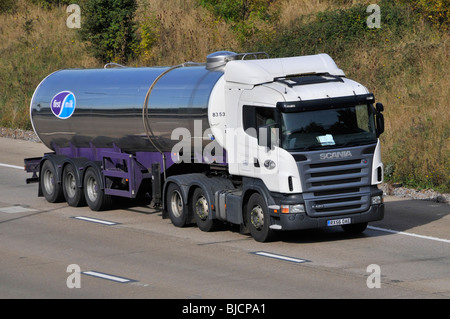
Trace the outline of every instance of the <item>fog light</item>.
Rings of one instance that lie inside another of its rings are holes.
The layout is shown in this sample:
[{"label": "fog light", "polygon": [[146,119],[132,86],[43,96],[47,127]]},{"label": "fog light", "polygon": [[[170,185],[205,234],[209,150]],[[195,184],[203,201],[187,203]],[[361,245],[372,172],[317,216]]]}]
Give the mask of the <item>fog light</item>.
[{"label": "fog light", "polygon": [[371,204],[373,205],[377,205],[383,203],[383,201],[382,196],[373,196],[371,199]]}]

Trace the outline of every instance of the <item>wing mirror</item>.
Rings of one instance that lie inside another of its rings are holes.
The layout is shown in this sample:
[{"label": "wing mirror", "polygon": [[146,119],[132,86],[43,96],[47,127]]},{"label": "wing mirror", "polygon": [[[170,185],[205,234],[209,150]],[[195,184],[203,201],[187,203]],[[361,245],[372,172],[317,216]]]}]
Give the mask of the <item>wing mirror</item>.
[{"label": "wing mirror", "polygon": [[383,116],[382,112],[384,111],[384,107],[382,103],[376,103],[376,117],[377,135],[379,136],[384,132],[385,128],[384,116]]}]

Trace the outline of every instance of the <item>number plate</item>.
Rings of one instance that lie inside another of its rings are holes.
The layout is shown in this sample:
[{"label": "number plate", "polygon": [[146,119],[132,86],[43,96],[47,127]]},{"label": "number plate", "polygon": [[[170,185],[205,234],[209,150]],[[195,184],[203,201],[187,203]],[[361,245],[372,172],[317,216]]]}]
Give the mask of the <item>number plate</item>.
[{"label": "number plate", "polygon": [[340,219],[328,220],[327,222],[327,226],[334,226],[350,224],[351,222],[351,218],[342,218],[344,219]]}]

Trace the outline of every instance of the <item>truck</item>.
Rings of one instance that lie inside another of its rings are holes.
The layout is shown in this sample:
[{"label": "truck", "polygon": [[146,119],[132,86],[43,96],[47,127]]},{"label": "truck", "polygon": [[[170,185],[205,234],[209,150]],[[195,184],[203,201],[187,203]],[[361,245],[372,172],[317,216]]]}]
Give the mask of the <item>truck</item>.
[{"label": "truck", "polygon": [[37,157],[25,159],[25,170],[33,174],[26,183],[38,182],[38,194],[51,203],[63,201],[74,207],[86,205],[94,211],[112,209],[116,197],[133,198],[144,196],[151,199],[150,206],[161,209],[163,218],[169,218],[177,228],[196,224],[200,230],[210,232],[225,224],[239,225],[241,232],[260,242],[271,241],[278,232],[340,226],[349,233],[362,233],[370,222],[384,218],[383,192],[377,186],[384,181],[379,137],[384,131],[383,105],[375,102],[374,94],[361,84],[348,78],[329,55],[323,53],[306,56],[271,58],[263,52],[243,53],[220,51],[207,55],[205,63],[187,62],[179,65],[162,67],[129,67],[107,64],[104,68],[59,70],[46,77],[36,88],[30,103],[30,115],[33,128],[39,138],[52,151]]}]

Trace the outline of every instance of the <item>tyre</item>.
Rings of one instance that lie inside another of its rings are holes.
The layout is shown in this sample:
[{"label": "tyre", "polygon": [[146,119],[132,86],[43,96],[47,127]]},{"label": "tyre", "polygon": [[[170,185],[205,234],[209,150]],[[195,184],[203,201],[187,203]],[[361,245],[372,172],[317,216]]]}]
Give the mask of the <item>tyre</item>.
[{"label": "tyre", "polygon": [[272,240],[274,236],[274,231],[269,228],[270,224],[270,217],[268,208],[263,197],[258,193],[254,193],[249,199],[246,211],[246,215],[247,225],[253,238],[259,242],[267,242]]},{"label": "tyre", "polygon": [[343,225],[341,226],[344,230],[345,231],[350,234],[359,234],[363,232],[367,227],[368,223],[366,221],[365,223],[351,224],[347,225]]},{"label": "tyre", "polygon": [[55,165],[49,160],[45,160],[42,167],[41,171],[40,182],[40,186],[43,194],[45,198],[48,202],[53,203],[61,202],[64,198],[61,184],[57,181],[57,174]]},{"label": "tyre", "polygon": [[95,167],[91,167],[86,170],[84,177],[84,194],[86,202],[90,209],[94,211],[99,211],[109,209],[112,203],[112,197],[105,194],[103,189],[101,189],[100,174],[99,169],[93,168]]},{"label": "tyre", "polygon": [[179,186],[175,183],[171,183],[168,187],[166,195],[166,208],[170,219],[173,224],[177,227],[185,227],[187,223],[188,217],[188,211],[187,207],[184,203],[181,190]]},{"label": "tyre", "polygon": [[210,211],[210,205],[204,192],[201,188],[198,188],[194,191],[191,202],[191,205],[195,220],[199,229],[206,232],[210,232],[216,230],[221,223],[216,219],[212,219],[209,217]]},{"label": "tyre", "polygon": [[76,173],[74,168],[72,164],[67,164],[64,169],[63,172],[62,185],[63,189],[64,197],[68,204],[73,207],[77,207],[85,205],[85,199],[83,189],[77,184]]}]

